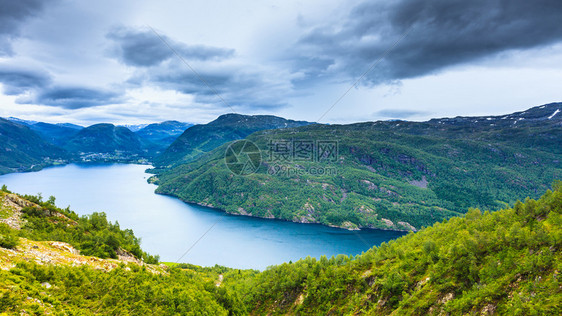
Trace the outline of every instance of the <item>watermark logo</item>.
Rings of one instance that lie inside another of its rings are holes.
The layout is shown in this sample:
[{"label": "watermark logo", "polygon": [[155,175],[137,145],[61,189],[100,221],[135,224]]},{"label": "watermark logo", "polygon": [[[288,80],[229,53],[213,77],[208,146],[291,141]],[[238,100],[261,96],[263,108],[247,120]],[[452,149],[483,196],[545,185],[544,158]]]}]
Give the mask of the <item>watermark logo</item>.
[{"label": "watermark logo", "polygon": [[237,175],[248,175],[256,172],[260,165],[262,160],[261,151],[253,142],[246,140],[239,140],[229,145],[225,154],[225,161],[226,165],[231,172]]},{"label": "watermark logo", "polygon": [[[326,140],[282,140],[277,139],[268,141],[268,151],[263,156],[268,175],[286,176],[290,177],[308,174],[311,175],[337,175],[337,169],[328,163],[333,163],[338,161],[338,142]],[[225,162],[230,171],[235,174],[244,176],[257,172],[262,161],[262,155],[260,149],[253,142],[246,140],[239,140],[229,145],[225,154]]]},{"label": "watermark logo", "polygon": [[[311,175],[337,175],[337,170],[335,167],[324,164],[329,163],[337,162],[338,158],[338,142],[327,140],[269,140],[268,167],[268,174],[273,175],[290,177],[308,174]],[[311,162],[316,164],[311,166]]]},{"label": "watermark logo", "polygon": [[269,149],[268,162],[274,163],[293,162],[336,162],[338,159],[338,141],[318,140],[269,140]]}]

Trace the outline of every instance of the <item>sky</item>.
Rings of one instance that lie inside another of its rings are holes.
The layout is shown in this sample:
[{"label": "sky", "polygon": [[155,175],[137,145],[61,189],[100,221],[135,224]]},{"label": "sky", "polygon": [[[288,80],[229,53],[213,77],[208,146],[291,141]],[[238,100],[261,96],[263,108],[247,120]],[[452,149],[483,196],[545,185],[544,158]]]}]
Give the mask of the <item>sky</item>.
[{"label": "sky", "polygon": [[397,0],[393,1],[363,0],[237,0],[84,1],[72,0],[0,0],[0,116],[56,123],[69,122],[86,126],[97,123],[136,124],[175,120],[193,123],[206,123],[225,113],[266,114],[323,123],[343,123],[395,119],[420,121],[432,118],[473,115],[500,115],[562,100],[562,0],[461,0]]}]

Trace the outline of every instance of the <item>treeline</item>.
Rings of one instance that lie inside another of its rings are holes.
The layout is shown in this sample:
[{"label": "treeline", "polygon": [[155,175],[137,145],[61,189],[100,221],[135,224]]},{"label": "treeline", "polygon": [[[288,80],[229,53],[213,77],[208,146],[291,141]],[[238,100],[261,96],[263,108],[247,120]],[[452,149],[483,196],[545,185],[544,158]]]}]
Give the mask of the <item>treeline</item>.
[{"label": "treeline", "polygon": [[[140,246],[140,239],[136,237],[131,229],[121,229],[118,222],[113,223],[107,220],[106,214],[102,212],[96,212],[89,215],[80,216],[68,208],[62,209],[55,206],[55,198],[51,196],[48,200],[44,202],[41,195],[23,195],[22,198],[35,204],[35,206],[25,207],[21,209],[26,223],[18,230],[14,230],[5,236],[17,236],[39,241],[59,241],[68,243],[80,251],[81,255],[94,256],[101,258],[117,258],[119,249],[125,250],[146,263],[158,263],[159,257],[155,255],[151,255],[143,251]],[[2,192],[9,193],[8,189],[3,185]],[[56,216],[60,213],[64,216]],[[8,231],[5,226],[3,230]]]}]

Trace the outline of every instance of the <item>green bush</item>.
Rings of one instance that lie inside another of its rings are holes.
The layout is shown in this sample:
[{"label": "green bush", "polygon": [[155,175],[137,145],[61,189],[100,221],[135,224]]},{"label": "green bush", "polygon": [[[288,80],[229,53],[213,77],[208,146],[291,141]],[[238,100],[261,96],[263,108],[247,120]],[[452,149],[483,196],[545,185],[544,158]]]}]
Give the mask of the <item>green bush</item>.
[{"label": "green bush", "polygon": [[19,243],[19,237],[17,236],[17,232],[9,227],[8,225],[4,223],[0,223],[0,247],[11,249],[12,249],[16,248]]}]

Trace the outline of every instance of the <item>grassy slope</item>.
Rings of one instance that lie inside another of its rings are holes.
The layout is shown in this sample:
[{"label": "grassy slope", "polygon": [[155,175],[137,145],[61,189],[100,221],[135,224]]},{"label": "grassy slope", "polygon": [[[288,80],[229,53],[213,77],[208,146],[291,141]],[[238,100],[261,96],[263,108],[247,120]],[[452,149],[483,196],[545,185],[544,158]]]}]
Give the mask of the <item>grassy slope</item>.
[{"label": "grassy slope", "polygon": [[530,200],[516,204],[514,208],[483,214],[474,208],[463,218],[457,217],[382,245],[354,258],[341,255],[334,258],[307,259],[271,267],[263,272],[230,269],[221,267],[205,268],[184,264],[168,268],[111,262],[93,260],[97,265],[71,266],[77,255],[63,254],[62,263],[42,254],[29,261],[32,251],[61,252],[50,242],[36,242],[21,238],[20,253],[0,248],[0,263],[16,267],[0,271],[0,311],[8,313],[22,312],[42,314],[50,312],[65,314],[198,314],[202,315],[289,314],[415,314],[419,315],[448,313],[453,315],[486,312],[514,315],[556,314],[562,305],[562,286],[560,280],[562,265],[562,184],[558,183],[553,191],[549,191],[538,201]]},{"label": "grassy slope", "polygon": [[[346,125],[316,125],[297,128],[257,132],[247,137],[261,148],[264,161],[257,173],[246,176],[236,176],[229,171],[223,160],[227,145],[221,146],[192,163],[182,165],[158,175],[158,193],[173,195],[187,201],[215,207],[229,212],[264,217],[272,217],[300,222],[316,222],[350,228],[361,227],[392,229],[408,229],[408,223],[418,228],[464,213],[469,206],[496,210],[528,196],[536,198],[556,179],[562,179],[562,122],[560,118],[546,119],[560,104],[554,104],[513,115],[513,118],[496,117],[491,120],[484,118],[465,118],[438,120],[423,123],[405,122],[381,122]],[[337,162],[306,162],[302,161],[278,163],[269,160],[268,143],[285,140],[321,140],[338,141],[339,155]],[[321,175],[306,172],[314,168],[324,168],[333,173]],[[272,167],[290,171],[271,174]],[[425,178],[428,188],[418,187]]]},{"label": "grassy slope", "polygon": [[539,201],[531,200],[516,204],[514,208],[485,214],[475,209],[468,212],[464,218],[454,218],[380,246],[352,259],[342,256],[330,259],[308,259],[272,267],[257,276],[244,281],[230,282],[226,274],[227,286],[239,293],[244,293],[243,300],[254,314],[335,314],[426,315],[443,313],[452,315],[494,312],[507,315],[558,314],[562,306],[562,285],[560,273],[562,265],[562,183],[558,183],[555,192],[548,191]]},{"label": "grassy slope", "polygon": [[[0,190],[0,293],[0,315],[25,314],[89,315],[98,314],[124,315],[175,314],[228,315],[227,308],[241,315],[244,311],[241,303],[223,290],[216,287],[215,283],[226,268],[204,268],[188,265],[180,265],[172,269],[144,262],[154,262],[154,258],[139,249],[139,241],[130,230],[122,230],[115,224],[109,223],[101,213],[80,217],[70,211],[57,208],[50,202],[43,202],[36,196],[21,196]],[[121,255],[115,259],[110,259],[116,252]],[[21,227],[21,229],[12,228],[3,222],[9,222],[12,227]],[[131,252],[118,251],[119,247]]]}]

